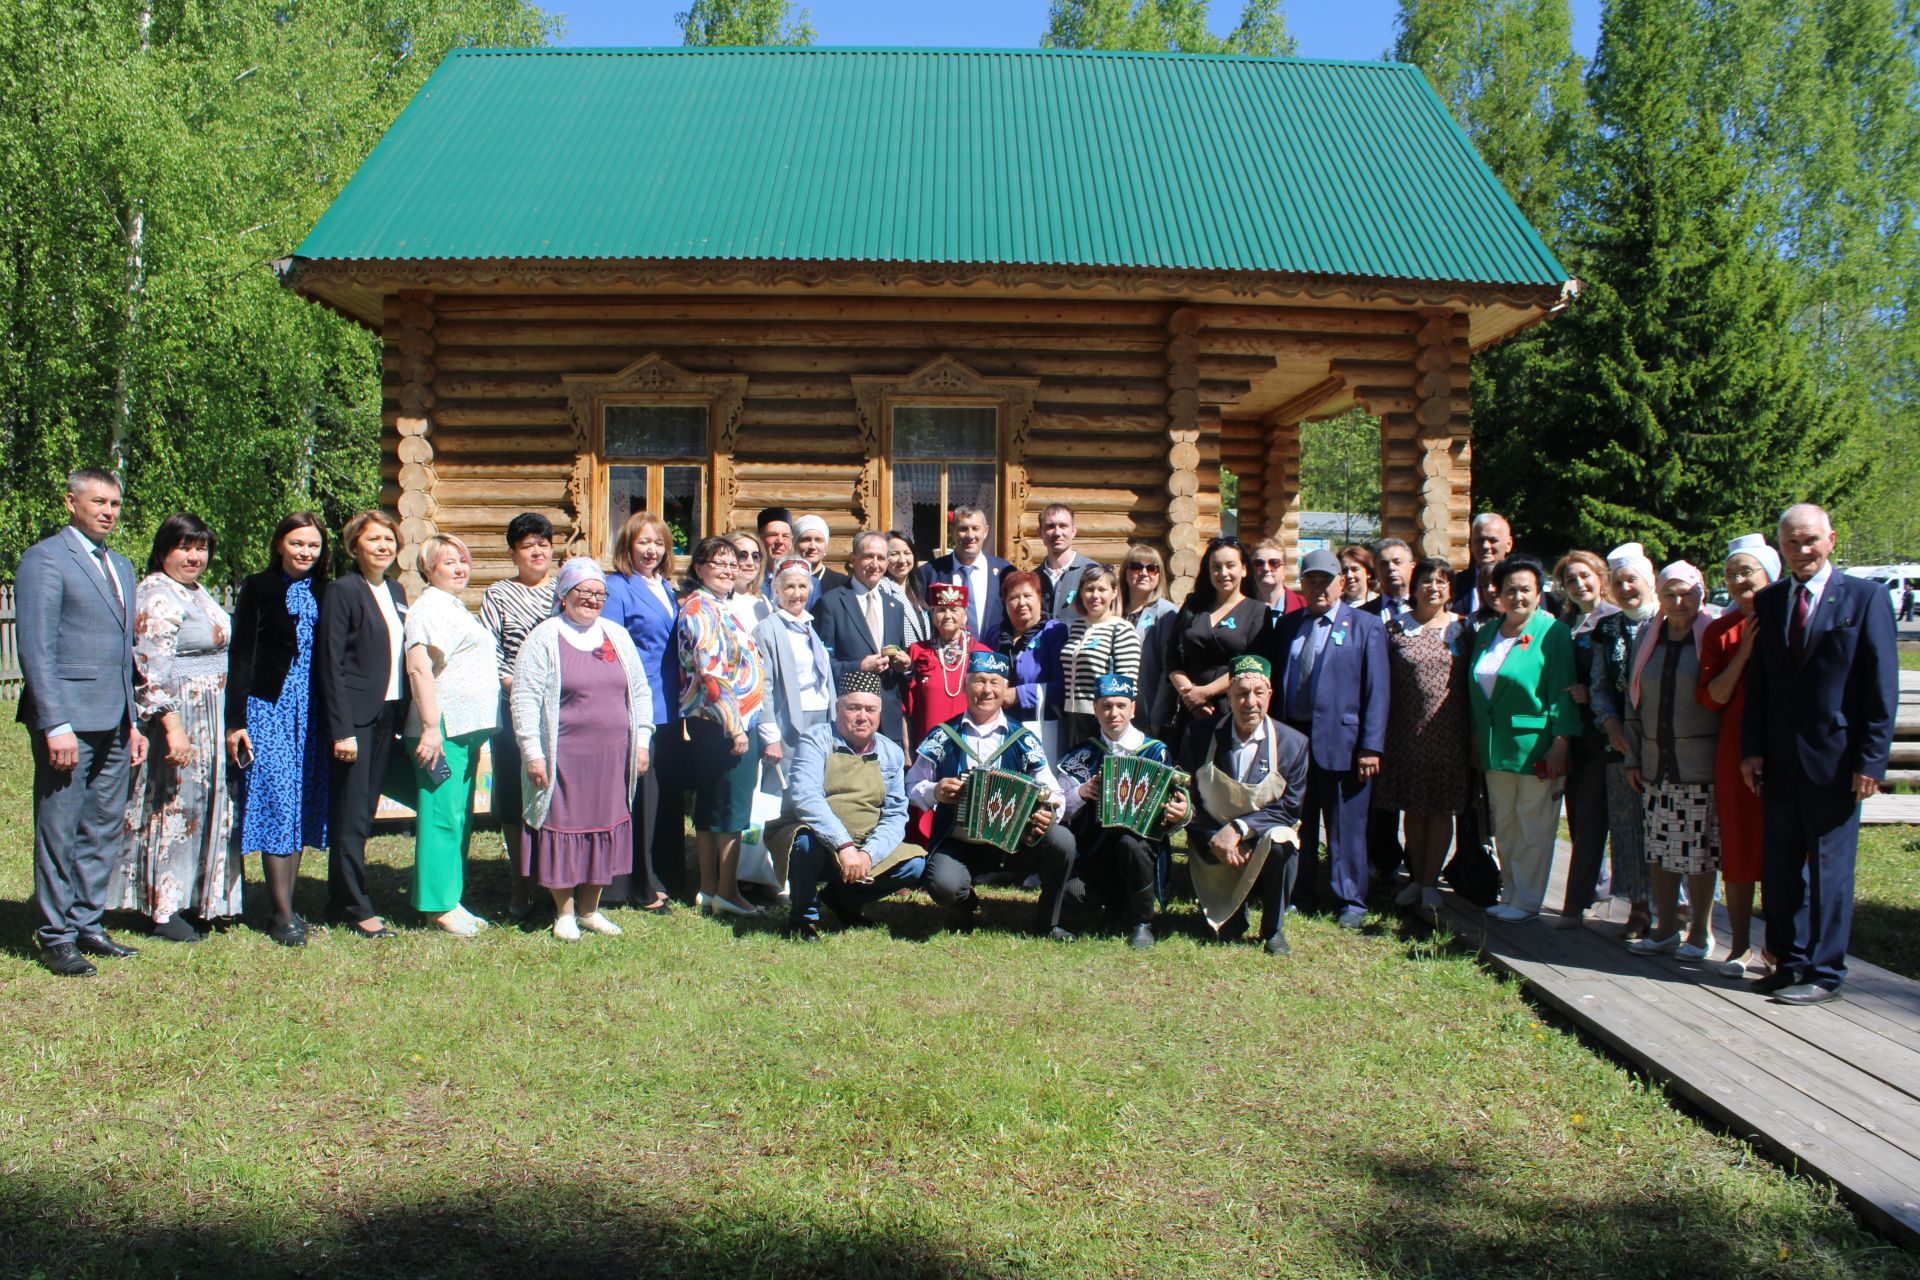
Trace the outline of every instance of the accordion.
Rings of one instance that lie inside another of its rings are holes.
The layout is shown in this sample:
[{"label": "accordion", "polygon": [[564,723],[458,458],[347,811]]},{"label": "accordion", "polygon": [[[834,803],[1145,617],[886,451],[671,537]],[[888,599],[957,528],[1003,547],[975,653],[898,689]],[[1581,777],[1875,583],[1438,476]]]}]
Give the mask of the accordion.
[{"label": "accordion", "polygon": [[1044,787],[1023,775],[991,768],[976,768],[965,775],[963,789],[956,808],[955,832],[963,840],[994,846],[1008,853],[1016,852],[1022,844],[1031,818],[1046,794]]},{"label": "accordion", "polygon": [[1099,820],[1102,827],[1124,829],[1142,837],[1158,835],[1162,810],[1171,791],[1187,789],[1191,783],[1187,774],[1170,766],[1138,756],[1109,753],[1102,760]]}]

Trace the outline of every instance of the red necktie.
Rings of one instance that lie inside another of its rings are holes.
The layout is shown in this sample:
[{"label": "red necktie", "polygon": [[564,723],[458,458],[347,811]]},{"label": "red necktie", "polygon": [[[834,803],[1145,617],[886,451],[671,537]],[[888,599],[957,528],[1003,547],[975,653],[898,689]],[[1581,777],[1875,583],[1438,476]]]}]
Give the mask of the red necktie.
[{"label": "red necktie", "polygon": [[1790,623],[1789,639],[1791,653],[1797,665],[1804,660],[1810,590],[1806,585],[1795,583],[1795,600]]}]

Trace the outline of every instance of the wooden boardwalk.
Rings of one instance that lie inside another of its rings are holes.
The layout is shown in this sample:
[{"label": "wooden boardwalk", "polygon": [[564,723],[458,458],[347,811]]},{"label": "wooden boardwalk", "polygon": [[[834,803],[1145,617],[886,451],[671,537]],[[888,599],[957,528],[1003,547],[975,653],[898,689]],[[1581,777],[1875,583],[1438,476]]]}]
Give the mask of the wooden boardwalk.
[{"label": "wooden boardwalk", "polygon": [[[1614,903],[1612,918],[1571,929],[1554,928],[1551,915],[1517,925],[1495,922],[1456,896],[1448,895],[1449,924],[1459,936],[1478,943],[1491,963],[1525,982],[1535,998],[1740,1136],[1751,1139],[1785,1164],[1832,1182],[1868,1223],[1908,1249],[1920,1248],[1920,983],[1850,958],[1845,1000],[1820,1007],[1786,1008],[1750,991],[1743,981],[1721,977],[1712,964],[1635,955],[1618,940],[1625,904]],[[1561,844],[1548,903],[1560,902],[1568,849]],[[1723,908],[1716,906],[1716,956],[1722,956],[1729,928]]]}]

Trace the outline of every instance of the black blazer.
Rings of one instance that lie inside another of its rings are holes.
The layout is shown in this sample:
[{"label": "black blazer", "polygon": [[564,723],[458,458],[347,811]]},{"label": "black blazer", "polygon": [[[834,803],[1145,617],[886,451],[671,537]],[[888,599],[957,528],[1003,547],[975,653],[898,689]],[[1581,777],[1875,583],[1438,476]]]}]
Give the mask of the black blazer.
[{"label": "black blazer", "polygon": [[[331,739],[337,741],[376,721],[383,710],[392,656],[385,621],[358,574],[331,584],[322,602],[314,668]],[[402,588],[390,579],[385,584],[403,623],[408,607]],[[400,703],[409,701],[409,682],[403,669],[400,681]]]},{"label": "black blazer", "polygon": [[[286,612],[286,595],[291,581],[276,567],[250,576],[243,581],[235,604],[226,693],[226,717],[229,730],[247,728],[246,711],[249,696],[271,703],[279,697],[298,650],[296,620]],[[326,581],[314,577],[311,585],[316,602],[324,608]],[[321,625],[316,621],[316,650]]]},{"label": "black blazer", "polygon": [[[815,629],[830,656],[836,681],[842,672],[858,668],[862,659],[877,652],[851,585],[823,593],[815,613]],[[906,674],[889,670],[882,678],[882,733],[898,742],[904,738],[905,726],[902,703],[906,685]],[[876,586],[881,600],[883,644],[907,649],[904,608],[897,596]]]}]

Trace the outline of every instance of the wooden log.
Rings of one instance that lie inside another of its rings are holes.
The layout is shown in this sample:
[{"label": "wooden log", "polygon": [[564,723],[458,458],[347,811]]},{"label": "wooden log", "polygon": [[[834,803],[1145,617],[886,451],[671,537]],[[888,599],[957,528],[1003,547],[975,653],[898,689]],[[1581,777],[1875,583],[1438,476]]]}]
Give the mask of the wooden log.
[{"label": "wooden log", "polygon": [[441,373],[433,380],[433,391],[439,398],[450,400],[468,399],[487,400],[510,399],[565,399],[568,390],[559,376],[546,374],[501,375],[451,374]]},{"label": "wooden log", "polygon": [[422,436],[412,435],[398,439],[396,453],[399,462],[403,464],[423,464],[432,461],[434,456],[433,446]]},{"label": "wooden log", "polygon": [[405,518],[400,523],[402,541],[403,545],[419,544],[437,532],[434,522],[419,517]]},{"label": "wooden log", "polygon": [[1399,335],[1354,335],[1328,336],[1276,330],[1239,330],[1203,333],[1200,340],[1203,360],[1231,357],[1261,357],[1294,361],[1348,359],[1412,362],[1420,350],[1414,341]]},{"label": "wooden log", "polygon": [[432,335],[437,346],[615,346],[639,352],[664,347],[715,346],[857,348],[917,346],[935,349],[994,351],[1080,351],[1157,353],[1163,348],[1165,336],[1151,329],[1101,326],[1018,325],[999,322],[976,324],[874,323],[867,321],[791,323],[768,319],[719,322],[525,321],[499,322],[449,318]]},{"label": "wooden log", "polygon": [[484,461],[490,459],[498,461],[564,456],[570,464],[575,451],[571,433],[555,427],[545,434],[519,429],[503,429],[477,427],[448,429],[435,432],[434,440],[438,451],[433,460],[438,468],[446,456]]},{"label": "wooden log", "polygon": [[425,491],[403,487],[395,506],[402,518],[416,518],[427,521],[434,520],[437,509],[433,495]]},{"label": "wooden log", "polygon": [[739,427],[781,428],[797,430],[817,427],[857,429],[858,417],[855,404],[851,399],[837,402],[748,400],[744,403],[739,420]]},{"label": "wooden log", "polygon": [[476,402],[447,402],[437,407],[433,415],[436,423],[443,427],[547,427],[563,429],[570,428],[572,419],[565,403],[534,402],[495,404]]},{"label": "wooden log", "polygon": [[1201,303],[1188,308],[1197,314],[1202,331],[1244,329],[1284,329],[1308,332],[1403,335],[1411,337],[1419,331],[1420,319],[1402,309],[1355,309],[1281,305],[1267,306],[1218,305]]},{"label": "wooden log", "polygon": [[464,320],[615,320],[669,322],[766,321],[769,317],[788,323],[832,321],[866,322],[979,323],[1085,326],[1144,326],[1161,335],[1170,307],[1163,303],[890,297],[811,298],[799,296],[724,298],[708,295],[644,298],[615,295],[576,295],[561,297],[542,295],[473,296],[437,298],[435,308],[442,316]]}]

